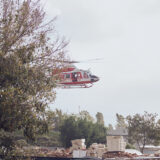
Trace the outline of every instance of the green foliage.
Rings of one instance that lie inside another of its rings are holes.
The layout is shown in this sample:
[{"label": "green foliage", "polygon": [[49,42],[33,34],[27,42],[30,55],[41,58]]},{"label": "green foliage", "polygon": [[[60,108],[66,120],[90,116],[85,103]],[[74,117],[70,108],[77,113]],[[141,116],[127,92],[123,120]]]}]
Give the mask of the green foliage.
[{"label": "green foliage", "polygon": [[71,146],[71,140],[84,138],[85,140],[86,138],[86,145],[88,146],[95,142],[100,143],[105,143],[106,139],[106,129],[104,126],[97,123],[91,122],[93,121],[89,121],[86,119],[78,118],[75,116],[71,116],[67,118],[66,118],[63,123],[60,129],[61,135],[61,141],[65,147],[67,147]]},{"label": "green foliage", "polygon": [[134,147],[135,146],[129,143],[127,143],[126,148],[127,149],[137,149]]},{"label": "green foliage", "polygon": [[90,115],[88,111],[84,110],[82,110],[82,112],[81,110],[77,116],[78,117],[82,119],[86,119],[88,121],[94,122],[94,118]]},{"label": "green foliage", "polygon": [[99,112],[98,111],[96,115],[97,121],[97,123],[100,124],[104,125],[104,121],[103,114]]},{"label": "green foliage", "polygon": [[126,128],[127,126],[127,124],[124,116],[117,113],[116,116],[116,122],[117,120],[116,128]]},{"label": "green foliage", "polygon": [[43,135],[39,135],[34,143],[34,145],[40,146],[53,147],[62,147],[62,144],[60,140],[60,132],[56,131],[49,131],[47,134]]},{"label": "green foliage", "polygon": [[113,124],[108,124],[107,130],[108,129],[109,130],[113,130],[114,129],[112,125]]},{"label": "green foliage", "polygon": [[0,154],[7,156],[8,155],[14,150],[15,145],[15,141],[13,139],[13,135],[10,133],[3,131],[1,131],[0,134]]},{"label": "green foliage", "polygon": [[143,154],[143,151],[146,144],[153,144],[159,137],[156,135],[159,134],[159,127],[157,125],[156,119],[157,115],[155,114],[150,114],[146,112],[145,111],[144,115],[136,114],[133,116],[128,116],[127,118],[128,124],[129,138],[129,142],[132,144],[136,143]]},{"label": "green foliage", "polygon": [[6,160],[10,160],[12,159],[17,160],[21,160],[24,158],[17,157],[13,157],[16,156],[19,151],[17,148],[18,145],[20,147],[21,146],[21,142],[17,142],[15,138],[15,134],[14,133],[4,132],[6,131],[1,131],[0,134],[0,155],[3,155],[3,159]]},{"label": "green foliage", "polygon": [[[37,134],[42,134],[47,132],[48,128],[45,111],[48,106],[48,103],[52,102],[55,98],[55,93],[54,88],[56,87],[55,76],[52,77],[50,72],[54,69],[60,68],[64,65],[61,63],[65,58],[65,47],[67,44],[63,39],[61,40],[54,36],[51,41],[48,35],[52,32],[55,36],[54,24],[53,20],[45,23],[45,13],[40,4],[40,0],[32,0],[28,1],[22,0],[0,0],[0,7],[1,11],[0,18],[0,84],[0,131],[3,130],[6,132],[11,133],[18,130],[23,131],[24,135],[31,141],[35,140]],[[9,138],[8,141],[12,147],[12,143]]]},{"label": "green foliage", "polygon": [[57,109],[54,111],[50,111],[52,110],[47,111],[46,115],[47,119],[47,123],[49,127],[50,130],[59,131],[59,129],[63,121],[68,115],[62,112],[62,110]]}]

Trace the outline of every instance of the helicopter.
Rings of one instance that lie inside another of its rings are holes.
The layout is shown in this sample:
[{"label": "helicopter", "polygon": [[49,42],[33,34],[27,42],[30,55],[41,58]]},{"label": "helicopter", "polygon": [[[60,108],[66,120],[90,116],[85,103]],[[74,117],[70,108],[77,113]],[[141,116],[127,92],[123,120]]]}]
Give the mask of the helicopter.
[{"label": "helicopter", "polygon": [[72,63],[80,63],[77,61],[68,61],[64,63],[68,63],[70,65],[68,65],[64,68],[62,68],[59,72],[60,73],[56,73],[57,71],[54,70],[52,74],[53,75],[57,75],[58,77],[57,82],[57,86],[61,88],[67,89],[68,88],[89,88],[93,86],[93,82],[94,83],[100,80],[98,76],[92,74],[89,70],[85,70],[79,69]]}]

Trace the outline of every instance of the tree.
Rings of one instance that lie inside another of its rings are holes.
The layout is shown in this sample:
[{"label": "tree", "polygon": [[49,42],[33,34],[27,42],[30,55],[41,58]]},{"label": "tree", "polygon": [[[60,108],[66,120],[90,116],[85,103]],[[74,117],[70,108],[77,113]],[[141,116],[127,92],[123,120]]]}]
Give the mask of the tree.
[{"label": "tree", "polygon": [[155,133],[157,133],[158,129],[157,127],[156,116],[158,115],[154,114],[150,114],[146,112],[145,111],[144,115],[136,114],[132,116],[128,116],[127,118],[128,124],[129,137],[129,141],[131,144],[136,143],[138,146],[141,152],[143,153],[144,148],[146,144],[153,144],[157,139],[157,137]]},{"label": "tree", "polygon": [[78,129],[77,131],[78,125],[77,127],[76,117],[72,116],[71,116],[67,118],[62,125],[60,129],[61,137],[61,141],[64,146],[67,147],[71,146],[71,140],[76,139],[77,137]]},{"label": "tree", "polygon": [[113,130],[114,129],[112,125],[113,124],[108,124],[108,128],[107,126],[108,130]]},{"label": "tree", "polygon": [[78,117],[82,119],[86,119],[86,120],[94,122],[94,118],[90,115],[88,111],[84,110],[82,110],[81,112],[80,110]]},{"label": "tree", "polygon": [[117,120],[116,128],[126,128],[127,126],[124,116],[117,113],[116,116],[116,122]]},{"label": "tree", "polygon": [[155,140],[154,141],[153,144],[156,145],[156,146],[160,144],[160,120],[159,118],[156,125],[156,129],[155,127],[154,132],[152,132],[151,138]]},{"label": "tree", "polygon": [[98,125],[99,124],[104,125],[104,121],[103,114],[99,112],[97,112],[96,117]]},{"label": "tree", "polygon": [[66,147],[70,147],[71,145],[71,140],[84,138],[85,140],[86,138],[86,145],[88,146],[95,142],[100,143],[105,143],[106,141],[106,129],[104,126],[97,123],[95,123],[86,119],[78,118],[75,116],[69,116],[69,117],[65,119],[63,124],[62,125],[60,129],[61,135],[61,140],[64,146]]},{"label": "tree", "polygon": [[49,110],[47,113],[47,123],[50,127],[50,130],[59,131],[59,129],[61,125],[63,122],[63,121],[68,115],[62,112],[62,110],[58,109],[57,109],[54,111]]},{"label": "tree", "polygon": [[[43,133],[47,131],[47,127],[45,111],[49,103],[55,99],[55,91],[52,89],[56,87],[56,77],[49,75],[53,69],[57,69],[64,66],[63,61],[65,58],[65,48],[67,44],[64,39],[60,39],[56,36],[56,32],[54,29],[54,19],[48,22],[45,22],[45,14],[39,0],[0,0],[0,7],[1,11],[0,16],[0,82],[0,129],[10,133],[17,130],[23,130],[25,136],[30,140],[34,140],[37,134]],[[51,32],[54,38],[50,39],[49,35]]]}]

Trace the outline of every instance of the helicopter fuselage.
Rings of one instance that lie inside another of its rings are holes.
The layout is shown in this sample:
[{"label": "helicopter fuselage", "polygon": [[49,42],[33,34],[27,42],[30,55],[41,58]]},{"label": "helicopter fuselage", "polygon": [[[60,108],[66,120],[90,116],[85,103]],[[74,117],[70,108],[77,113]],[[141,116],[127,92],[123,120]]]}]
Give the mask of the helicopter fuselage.
[{"label": "helicopter fuselage", "polygon": [[59,76],[60,76],[60,80],[58,84],[64,87],[64,88],[67,87],[73,87],[88,88],[92,86],[95,82],[99,81],[99,77],[96,76],[91,74],[91,72],[87,70],[73,69],[72,71],[70,68],[70,71],[61,72]]}]

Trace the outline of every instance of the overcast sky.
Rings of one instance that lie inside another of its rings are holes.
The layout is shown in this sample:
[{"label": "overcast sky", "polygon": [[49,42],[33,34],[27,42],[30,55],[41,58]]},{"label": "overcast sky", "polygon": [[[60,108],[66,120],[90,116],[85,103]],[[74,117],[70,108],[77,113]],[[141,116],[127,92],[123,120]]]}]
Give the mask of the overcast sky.
[{"label": "overcast sky", "polygon": [[60,35],[64,36],[70,40],[68,48],[68,53],[73,60],[85,60],[89,59],[102,58],[102,60],[95,63],[87,63],[77,64],[77,67],[83,69],[91,69],[92,73],[100,77],[100,81],[96,83],[92,88],[86,89],[58,89],[55,103],[51,105],[52,109],[58,108],[69,113],[77,113],[81,110],[88,110],[94,117],[97,111],[103,113],[106,125],[109,123],[115,124],[116,118],[116,112],[125,116],[131,114],[149,112],[156,113],[160,113],[160,1],[156,0],[43,0],[48,17],[53,17],[57,14],[56,28]]}]

